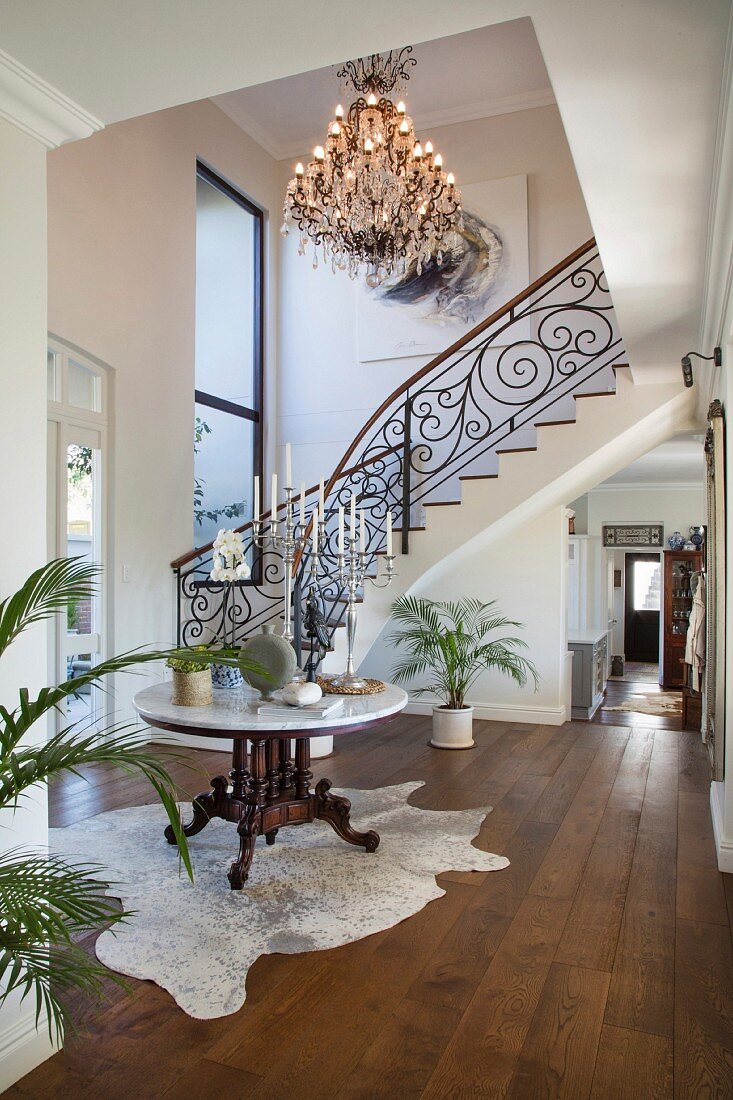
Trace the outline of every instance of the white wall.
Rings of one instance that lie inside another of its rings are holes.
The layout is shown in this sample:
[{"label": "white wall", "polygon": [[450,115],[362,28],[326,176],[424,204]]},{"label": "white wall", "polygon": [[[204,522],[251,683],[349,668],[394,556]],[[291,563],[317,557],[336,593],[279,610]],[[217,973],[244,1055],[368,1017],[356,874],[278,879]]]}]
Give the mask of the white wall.
[{"label": "white wall", "polygon": [[[279,441],[292,440],[298,475],[313,485],[321,474],[329,474],[372,411],[396,388],[429,359],[419,357],[360,363],[357,352],[357,286],[343,273],[334,273],[322,263],[313,271],[311,251],[299,257],[296,234],[291,232],[283,247],[281,284]],[[462,185],[525,173],[528,178],[528,204],[530,279],[535,279],[593,234],[557,108],[551,106],[441,127],[429,134]],[[294,165],[281,166],[283,192]]]},{"label": "white wall", "polygon": [[[706,495],[703,482],[697,485],[671,487],[662,485],[639,488],[597,488],[570,504],[581,515],[585,512],[587,534],[601,537],[603,524],[617,522],[661,522],[664,526],[664,544],[662,551],[668,548],[666,539],[677,529],[687,538],[690,526],[706,523]],[[622,574],[622,586],[613,590],[613,617],[616,621],[611,637],[611,654],[624,654],[624,605],[625,591],[624,550],[611,551],[615,569],[620,569]],[[604,568],[599,582],[605,586],[606,578]]]},{"label": "white wall", "polygon": [[[0,598],[6,597],[46,560],[46,380],[45,369],[46,291],[46,155],[43,146],[0,118],[0,238],[2,242],[2,263],[0,267],[0,409],[4,410],[0,440],[0,467],[3,471],[3,548],[0,557]],[[41,1017],[39,1033],[35,1032],[34,1005],[29,998],[21,1007],[16,997],[0,1009],[0,1092],[52,1053]],[[0,662],[0,701],[12,710],[16,706],[19,688],[27,687],[33,697],[46,680],[46,631],[40,625],[12,644]],[[45,846],[47,839],[46,795],[43,790],[13,816],[3,817],[2,845],[5,850],[20,846]],[[32,736],[43,739],[46,730],[38,728]]]},{"label": "white wall", "polygon": [[701,482],[698,486],[672,487],[659,486],[636,489],[597,489],[588,493],[588,535],[601,535],[603,523],[628,521],[651,522],[662,522],[664,526],[665,549],[667,537],[677,530],[688,538],[690,526],[704,523],[706,511],[705,485]]},{"label": "white wall", "polygon": [[[192,548],[192,530],[195,314],[196,158],[204,160],[267,212],[265,260],[268,309],[265,336],[266,408],[275,408],[277,247],[281,196],[276,162],[211,103],[205,101],[115,125],[84,142],[63,146],[49,155],[49,328],[59,337],[97,356],[115,371],[114,456],[115,474],[112,507],[115,646],[118,651],[145,643],[170,643],[174,631],[174,592],[169,562]],[[117,687],[120,709],[142,682],[139,677],[120,677]],[[130,566],[130,583],[121,584],[122,565]],[[274,452],[274,440],[266,425],[266,451]]]},{"label": "white wall", "polygon": [[[540,682],[536,694],[531,683],[525,689],[495,671],[482,674],[469,693],[468,701],[477,708],[477,717],[495,720],[519,720],[561,725],[566,719],[566,626],[565,595],[567,544],[567,521],[564,507],[556,507],[525,524],[507,540],[495,539],[478,549],[459,550],[412,588],[410,594],[438,600],[451,600],[466,596],[479,598],[485,602],[496,600],[498,612],[525,625],[521,630],[508,629],[505,633],[518,635],[529,644],[525,654],[537,666]],[[385,637],[394,629],[390,625],[381,635],[360,667],[362,674],[388,679],[396,651],[386,646]],[[413,712],[430,712],[432,703],[420,700],[411,708]]]}]

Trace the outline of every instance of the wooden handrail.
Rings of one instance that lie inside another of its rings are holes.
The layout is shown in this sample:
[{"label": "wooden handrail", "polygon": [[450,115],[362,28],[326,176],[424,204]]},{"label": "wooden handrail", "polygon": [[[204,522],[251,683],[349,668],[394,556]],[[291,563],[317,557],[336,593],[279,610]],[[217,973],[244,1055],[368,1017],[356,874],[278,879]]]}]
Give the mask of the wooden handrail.
[{"label": "wooden handrail", "polygon": [[[593,236],[533,282],[527,287],[422,367],[392,392],[366,422],[348,448],[325,486],[326,500],[340,479],[358,472],[401,448],[395,447],[382,451],[371,459],[351,467],[346,465],[367,433],[387,410],[400,396],[405,395],[423,378],[528,298],[545,286],[587,252],[596,247],[596,242]],[[171,562],[171,568],[176,570],[212,550],[213,541],[194,549]],[[252,520],[236,529],[240,534],[251,528]],[[320,486],[316,485],[306,490],[306,497],[317,491]],[[271,516],[271,510],[260,514],[263,520]],[[278,508],[278,512],[285,507],[282,503]],[[300,500],[300,493],[294,499]]]},{"label": "wooden handrail", "polygon": [[[392,447],[383,450],[368,460],[345,470],[342,476],[348,476],[353,473],[357,473],[368,468],[375,463],[398,451],[399,447]],[[210,542],[187,553],[171,562],[171,568],[175,570],[180,568],[196,558],[212,550],[214,542]],[[251,520],[235,529],[239,533],[243,533],[252,527],[253,521]],[[319,483],[306,489],[305,496],[307,498],[318,491]],[[271,509],[260,514],[260,519],[265,520],[271,516]],[[285,509],[285,502],[278,505],[278,512]],[[293,502],[300,501],[300,494],[293,496]],[[330,490],[331,482],[329,482],[325,495]],[[310,534],[310,520],[307,530]]]}]

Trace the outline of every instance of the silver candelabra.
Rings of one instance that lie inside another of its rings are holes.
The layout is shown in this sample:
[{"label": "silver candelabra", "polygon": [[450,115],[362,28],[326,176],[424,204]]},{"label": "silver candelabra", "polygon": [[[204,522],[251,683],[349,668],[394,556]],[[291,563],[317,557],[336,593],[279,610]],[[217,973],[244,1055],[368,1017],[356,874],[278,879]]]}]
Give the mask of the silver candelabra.
[{"label": "silver candelabra", "polygon": [[[270,520],[264,521],[258,518],[253,521],[254,544],[261,551],[271,549],[280,554],[283,560],[284,621],[282,636],[291,643],[294,638],[292,606],[292,567],[298,554],[308,546],[307,525],[296,522],[293,503],[294,488],[286,486],[285,516],[283,520],[278,519],[277,508],[274,501]],[[283,525],[282,534],[278,529]]]},{"label": "silver candelabra", "polygon": [[388,554],[385,559],[386,572],[382,582],[377,578],[367,577],[366,571],[368,556],[365,552],[356,550],[356,538],[349,538],[346,542],[347,553],[340,547],[337,557],[339,583],[347,588],[348,596],[346,625],[347,629],[347,662],[345,672],[331,681],[336,687],[360,690],[367,686],[367,681],[354,673],[354,647],[357,623],[357,610],[356,593],[368,578],[375,587],[383,588],[390,585],[394,574],[395,554]]}]

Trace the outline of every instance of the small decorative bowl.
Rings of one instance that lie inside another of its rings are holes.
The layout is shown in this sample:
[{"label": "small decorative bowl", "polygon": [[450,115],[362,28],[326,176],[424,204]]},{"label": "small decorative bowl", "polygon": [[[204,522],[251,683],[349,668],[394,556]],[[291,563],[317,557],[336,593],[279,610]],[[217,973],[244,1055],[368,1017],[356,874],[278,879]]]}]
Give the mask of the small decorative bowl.
[{"label": "small decorative bowl", "polygon": [[232,688],[240,686],[244,682],[241,671],[237,668],[228,665],[212,663],[211,667],[212,681],[213,687],[224,688]]}]

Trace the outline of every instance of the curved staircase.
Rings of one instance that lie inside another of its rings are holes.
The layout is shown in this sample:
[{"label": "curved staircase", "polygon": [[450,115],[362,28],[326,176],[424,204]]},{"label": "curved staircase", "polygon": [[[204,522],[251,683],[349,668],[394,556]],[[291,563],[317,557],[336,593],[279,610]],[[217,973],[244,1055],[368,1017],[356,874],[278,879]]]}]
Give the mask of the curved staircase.
[{"label": "curved staircase", "polygon": [[[356,663],[360,663],[387,623],[390,603],[457,550],[490,532],[506,534],[553,505],[565,504],[670,436],[686,417],[690,395],[678,385],[635,385],[624,363],[623,347],[595,241],[590,240],[406,381],[378,409],[360,431],[329,480],[326,491],[326,538],[321,560],[321,589],[331,633],[331,651],[325,659],[326,670],[342,670],[345,662],[345,596],[336,574],[337,507],[348,506],[353,491],[365,513],[367,559],[373,576],[385,551],[385,517],[392,510],[398,544],[395,579],[389,589],[365,585],[356,640]],[[178,643],[192,646],[213,636],[241,640],[265,623],[283,621],[283,568],[279,556],[252,545],[252,523],[241,526],[254,574],[225,600],[223,586],[210,581],[211,545],[199,547],[172,563],[177,585]],[[311,566],[306,554],[294,563],[295,603]],[[317,486],[306,493],[308,507],[316,504]],[[296,614],[296,647],[300,646]]]}]

